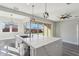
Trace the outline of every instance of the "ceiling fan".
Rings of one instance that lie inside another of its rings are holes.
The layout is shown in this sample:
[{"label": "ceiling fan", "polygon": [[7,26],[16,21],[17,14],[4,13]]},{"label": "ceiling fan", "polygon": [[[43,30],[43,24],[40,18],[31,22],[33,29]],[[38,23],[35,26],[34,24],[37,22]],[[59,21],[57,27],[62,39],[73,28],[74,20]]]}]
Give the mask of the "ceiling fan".
[{"label": "ceiling fan", "polygon": [[71,17],[72,17],[70,13],[66,13],[64,14],[59,17],[61,21],[62,20],[67,19]]},{"label": "ceiling fan", "polygon": [[[62,21],[66,19],[72,18],[79,18],[79,16],[77,15],[73,15],[73,17],[70,13],[66,13],[64,14],[59,17],[60,21]],[[73,19],[71,19],[71,20],[72,20]]]}]

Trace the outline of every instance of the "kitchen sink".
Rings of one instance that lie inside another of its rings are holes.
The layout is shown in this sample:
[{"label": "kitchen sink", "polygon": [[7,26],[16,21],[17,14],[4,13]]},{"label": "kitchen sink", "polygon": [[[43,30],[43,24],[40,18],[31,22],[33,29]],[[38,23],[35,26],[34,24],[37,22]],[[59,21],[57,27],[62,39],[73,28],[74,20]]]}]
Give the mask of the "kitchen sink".
[{"label": "kitchen sink", "polygon": [[23,38],[29,38],[29,36],[20,36]]}]

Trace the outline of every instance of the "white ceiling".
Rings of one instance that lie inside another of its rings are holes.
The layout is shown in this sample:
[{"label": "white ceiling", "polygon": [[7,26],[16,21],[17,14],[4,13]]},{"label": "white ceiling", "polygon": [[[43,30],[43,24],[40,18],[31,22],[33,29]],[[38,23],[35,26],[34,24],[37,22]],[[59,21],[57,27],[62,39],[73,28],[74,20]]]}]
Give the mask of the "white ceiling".
[{"label": "white ceiling", "polygon": [[[47,3],[47,10],[49,14],[49,18],[48,19],[56,21],[58,21],[60,16],[61,15],[65,13],[71,13],[72,16],[79,16],[79,10],[78,6],[79,8],[79,3],[72,3],[68,5],[65,3]],[[19,9],[19,11],[22,11],[27,13],[32,14],[32,3],[29,4],[25,3],[0,3],[0,5],[2,5],[9,8],[13,8],[11,9],[15,8],[15,7]],[[35,4],[34,10],[34,14],[38,16],[43,17],[43,15],[45,8],[45,4],[43,3],[35,3],[34,6]],[[1,12],[0,11],[0,13],[1,13]]]}]

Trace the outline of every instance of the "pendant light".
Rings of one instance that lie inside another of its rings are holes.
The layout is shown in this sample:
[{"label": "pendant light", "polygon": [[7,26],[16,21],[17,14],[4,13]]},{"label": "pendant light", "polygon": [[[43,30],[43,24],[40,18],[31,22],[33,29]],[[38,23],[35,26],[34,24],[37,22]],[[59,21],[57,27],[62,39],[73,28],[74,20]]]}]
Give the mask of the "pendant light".
[{"label": "pendant light", "polygon": [[45,3],[45,13],[44,11],[43,16],[46,20],[49,16],[49,13],[47,11],[47,3]]},{"label": "pendant light", "polygon": [[35,22],[34,13],[34,9],[35,5],[33,3],[32,8],[32,16],[31,21],[34,22]]},{"label": "pendant light", "polygon": [[[30,20],[30,30],[29,28],[30,34],[29,32],[30,36],[32,36],[31,29],[32,31],[31,26],[33,25],[31,25],[34,20],[35,20],[34,15],[34,4],[33,2],[32,9],[32,16]],[[30,40],[31,42],[31,37]]]}]

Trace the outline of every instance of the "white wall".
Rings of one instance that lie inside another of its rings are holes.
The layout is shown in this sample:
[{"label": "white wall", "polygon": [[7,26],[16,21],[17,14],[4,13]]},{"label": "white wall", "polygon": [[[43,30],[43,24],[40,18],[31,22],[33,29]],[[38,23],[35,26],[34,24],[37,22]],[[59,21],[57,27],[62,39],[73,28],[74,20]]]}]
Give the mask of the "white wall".
[{"label": "white wall", "polygon": [[[60,23],[55,24],[57,25],[56,28],[56,36],[61,36],[61,38],[62,38],[64,42],[66,42],[74,44],[78,44],[77,37],[77,24],[79,20],[79,19],[74,19],[70,20],[64,21]],[[79,39],[78,38],[78,40],[79,40]]]}]

